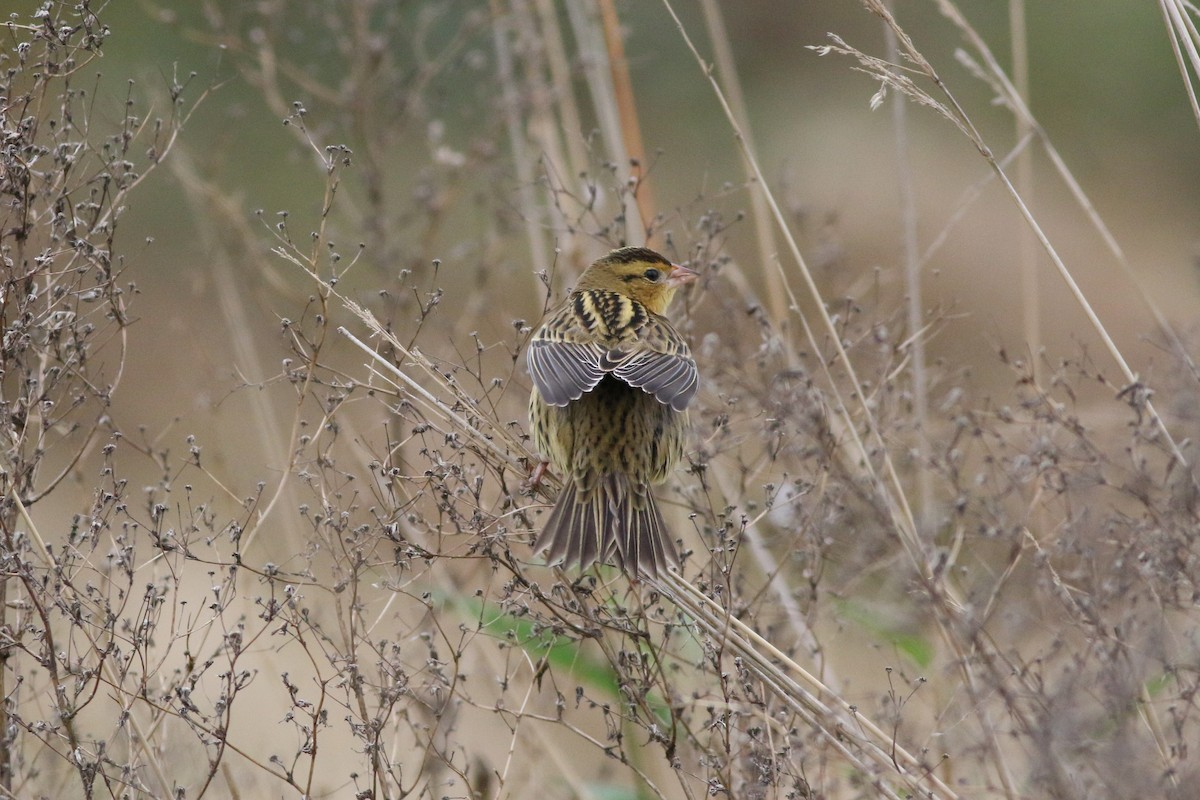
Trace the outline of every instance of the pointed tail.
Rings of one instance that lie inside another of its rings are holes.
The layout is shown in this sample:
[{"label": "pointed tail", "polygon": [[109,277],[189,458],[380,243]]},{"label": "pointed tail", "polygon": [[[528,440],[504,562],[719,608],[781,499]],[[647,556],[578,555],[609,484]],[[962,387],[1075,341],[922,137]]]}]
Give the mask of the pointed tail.
[{"label": "pointed tail", "polygon": [[615,563],[628,573],[638,570],[652,579],[669,566],[679,566],[679,557],[654,498],[647,490],[633,490],[625,474],[613,473],[605,476],[594,488],[581,490],[573,480],[563,489],[541,533],[534,544],[534,552],[549,548],[548,564],[578,565],[583,570],[595,563]]}]

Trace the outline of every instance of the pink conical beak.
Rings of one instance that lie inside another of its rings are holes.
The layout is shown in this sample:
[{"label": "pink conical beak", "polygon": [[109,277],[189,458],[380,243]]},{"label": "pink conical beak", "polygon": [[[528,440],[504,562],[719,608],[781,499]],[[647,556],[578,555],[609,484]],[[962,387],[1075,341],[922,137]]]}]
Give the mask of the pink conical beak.
[{"label": "pink conical beak", "polygon": [[693,282],[699,277],[699,273],[691,269],[680,265],[672,264],[667,279],[667,285],[671,288],[678,288],[689,283]]}]

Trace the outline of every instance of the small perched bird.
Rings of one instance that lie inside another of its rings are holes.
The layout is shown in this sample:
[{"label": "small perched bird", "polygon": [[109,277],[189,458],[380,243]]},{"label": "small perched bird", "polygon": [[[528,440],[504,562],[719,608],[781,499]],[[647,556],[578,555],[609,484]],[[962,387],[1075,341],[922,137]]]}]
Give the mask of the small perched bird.
[{"label": "small perched bird", "polygon": [[680,559],[649,487],[663,482],[682,457],[687,426],[686,408],[698,390],[698,370],[687,345],[663,315],[678,288],[698,278],[696,271],[674,264],[656,252],[639,246],[616,249],[592,264],[582,275],[575,290],[534,335],[526,356],[533,383],[529,412],[535,445],[564,480],[564,487],[533,550],[549,549],[548,563],[578,564],[584,570],[596,562],[613,563],[636,575],[636,568],[651,578]]}]

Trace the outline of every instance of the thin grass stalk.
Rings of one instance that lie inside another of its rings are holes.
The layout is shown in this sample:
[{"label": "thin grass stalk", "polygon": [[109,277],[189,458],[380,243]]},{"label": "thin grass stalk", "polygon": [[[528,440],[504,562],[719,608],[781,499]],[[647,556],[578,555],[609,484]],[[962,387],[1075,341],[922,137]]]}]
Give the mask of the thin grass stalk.
[{"label": "thin grass stalk", "polygon": [[1200,370],[1175,328],[1157,303],[1146,290],[1134,272],[1122,248],[1090,199],[1086,194],[1060,154],[1040,127],[1037,134],[1052,163],[1093,226],[1101,236],[1123,273],[1153,317],[1159,329],[1171,344],[1174,352],[1188,367],[1194,378],[1200,383]]},{"label": "thin grass stalk", "polygon": [[[604,35],[594,17],[585,8],[585,3],[569,2],[566,6],[603,141],[608,151],[611,162],[616,165],[618,177],[627,176],[630,165],[630,159],[622,131],[622,126],[611,70],[603,43]],[[645,245],[645,226],[632,224],[641,219],[635,193],[621,191],[618,198],[622,205],[625,227],[625,245]]]},{"label": "thin grass stalk", "polygon": [[[568,202],[575,200],[576,211],[585,211],[585,204],[576,193],[584,190],[579,179],[589,171],[588,156],[584,146],[583,129],[572,77],[572,72],[557,13],[552,0],[535,0],[541,40],[545,47],[545,56],[552,93],[552,104],[557,116],[557,124],[552,126],[555,140],[561,139],[562,151],[553,156],[559,163],[551,164],[562,177],[569,191],[565,193]],[[572,237],[558,245],[569,256],[576,254],[581,244]],[[581,259],[567,258],[570,264]]]},{"label": "thin grass stalk", "polygon": [[1143,683],[1139,690],[1137,711],[1140,719],[1149,731],[1157,752],[1164,766],[1164,771],[1172,787],[1179,787],[1178,769],[1172,765],[1172,759],[1177,757],[1173,752],[1172,746],[1168,743],[1162,723],[1155,709],[1154,700],[1147,685]]},{"label": "thin grass stalk", "polygon": [[547,257],[549,249],[535,190],[534,160],[529,152],[520,112],[520,97],[513,56],[510,45],[512,13],[504,8],[502,0],[490,0],[492,19],[493,46],[496,50],[498,78],[502,90],[501,104],[517,177],[517,198],[530,251],[530,262],[533,267],[533,287],[535,297],[540,296],[543,290],[538,274],[548,272],[550,266]]},{"label": "thin grass stalk", "polygon": [[[716,0],[701,0],[701,8],[709,39],[712,44],[717,77],[729,100],[731,108],[745,137],[745,146],[754,158],[758,158],[741,84],[723,16]],[[767,265],[778,261],[779,255],[770,213],[762,192],[752,190],[748,193],[751,205],[751,214],[760,263],[763,267],[767,284],[767,307],[773,327],[778,330],[787,317],[786,295],[780,283],[780,273],[776,270],[765,269]],[[743,157],[743,165],[748,182],[756,180],[749,162]]]},{"label": "thin grass stalk", "polygon": [[[903,52],[939,89],[950,106],[937,105],[949,112],[949,119],[964,132],[994,172],[1052,262],[1055,268],[1131,387],[1141,386],[1141,382],[1126,360],[1073,275],[1061,258],[1057,251],[970,118],[934,68],[917,49],[881,0],[866,0],[869,9],[884,19],[895,31]],[[1164,438],[1177,461],[1183,465],[1189,463],[1152,402],[1146,397],[1140,401]],[[969,27],[955,4],[950,0],[937,0],[938,6],[947,17],[963,28]]]},{"label": "thin grass stalk", "polygon": [[[543,172],[546,182],[554,172],[566,176],[574,174],[564,151],[564,131],[578,131],[578,122],[573,129],[560,119],[558,111],[562,106],[562,98],[572,99],[569,80],[565,65],[554,67],[551,51],[563,51],[563,43],[553,38],[561,35],[556,25],[549,30],[544,30],[545,17],[526,0],[512,0],[511,16],[514,30],[538,32],[526,34],[524,38],[526,46],[522,47],[524,91],[521,96],[527,98],[524,126],[533,172]],[[534,197],[541,196],[541,210],[542,246],[547,246],[548,231],[567,230],[570,224],[565,211],[550,195],[554,192],[553,183],[546,183],[540,192],[534,190]],[[573,191],[567,196],[575,198]]]},{"label": "thin grass stalk", "polygon": [[[1168,34],[1194,117],[1200,126],[1200,103],[1193,80],[1200,81],[1200,33],[1187,13],[1187,8],[1181,0],[1160,0],[1160,5],[1167,27]],[[1187,51],[1188,58],[1186,63],[1183,56],[1183,48]],[[1192,73],[1188,73],[1187,62],[1191,63]]]},{"label": "thin grass stalk", "polygon": [[[325,153],[309,138],[308,143],[325,166],[327,180],[324,189],[321,216],[316,230],[312,236],[312,247],[304,262],[300,260],[299,252],[286,237],[276,233],[283,243],[275,252],[303,268],[323,285],[329,286],[317,277],[316,269],[326,244],[329,213],[337,192],[338,182],[333,169],[335,156],[331,153]],[[294,448],[272,495],[255,517],[253,523],[242,533],[241,548],[243,553],[248,551],[274,509],[287,492],[291,491],[290,477],[300,456],[300,450]],[[296,404],[287,441],[296,442],[303,422],[301,418],[303,405],[310,395],[309,390],[314,379],[313,370],[305,370],[303,385],[297,395]],[[322,328],[320,338],[315,345],[315,350],[308,355],[312,364],[317,364],[327,328]],[[323,294],[318,296],[323,304],[329,295]]]},{"label": "thin grass stalk", "polygon": [[1122,248],[1040,123],[1033,115],[1022,96],[1013,85],[990,50],[974,30],[967,26],[963,31],[981,56],[987,69],[982,69],[964,54],[959,54],[959,60],[983,80],[987,81],[1005,101],[1019,118],[1025,120],[1028,132],[1036,137],[1062,180],[1109,250],[1123,274],[1136,291],[1162,333],[1169,340],[1174,352],[1188,367],[1194,378],[1200,383],[1200,371],[1174,327],[1159,306],[1147,292],[1133,270]]},{"label": "thin grass stalk", "polygon": [[[786,241],[790,255],[799,268],[807,290],[815,303],[823,326],[859,400],[868,435],[878,446],[887,480],[886,485],[871,463],[871,455],[857,429],[839,388],[831,373],[831,364],[823,358],[821,363],[844,426],[843,432],[848,435],[853,443],[859,466],[887,506],[899,539],[915,569],[923,576],[932,576],[932,568],[925,556],[910,505],[874,416],[865,401],[857,373],[842,344],[841,337],[828,312],[820,292],[756,159],[745,149],[745,139],[720,86],[713,77],[711,69],[700,55],[669,0],[662,0],[680,34],[710,83],[745,157],[752,167],[759,187],[767,201],[775,221]],[[814,352],[821,352],[820,345],[800,308],[799,301],[789,283],[780,261],[775,262],[791,309],[801,321],[808,341]]]},{"label": "thin grass stalk", "polygon": [[[894,736],[863,715],[861,710],[843,700],[825,684],[674,571],[660,576],[651,583],[685,609],[708,634],[732,649],[776,692],[779,698],[809,721],[848,761],[869,775],[873,773],[872,767],[896,773],[897,777],[912,789],[930,797],[959,798],[958,794],[924,766],[917,758],[896,742]],[[845,741],[854,742],[860,749],[850,750]],[[921,784],[926,781],[933,786],[932,791]]]},{"label": "thin grass stalk", "polygon": [[[759,570],[765,579],[778,607],[782,610],[796,640],[810,655],[821,650],[820,645],[796,601],[796,594],[788,582],[788,575],[758,532],[757,521],[767,514],[769,510],[765,508],[759,516],[746,525],[742,543],[747,547]],[[716,464],[710,464],[708,470],[727,499],[735,496],[734,479],[729,470]],[[826,685],[840,686],[840,680],[832,674],[827,664],[823,664],[822,679]]]},{"label": "thin grass stalk", "polygon": [[[985,691],[979,688],[980,681],[972,665],[973,655],[977,654],[986,659],[995,658],[995,651],[980,652],[961,636],[944,625],[939,625],[939,633],[954,656],[954,667],[962,679],[962,685],[970,702],[970,707],[976,710],[976,721],[985,746],[991,757],[989,762],[999,778],[1008,800],[1017,800],[1020,796],[1016,781],[1001,743],[998,731],[990,716],[991,712],[986,704],[987,694],[994,689],[989,685]],[[1004,679],[997,674],[994,686],[1003,685]]]},{"label": "thin grass stalk", "polygon": [[[385,371],[400,379],[401,384],[392,384],[396,389],[401,390],[406,387],[405,393],[420,399],[427,408],[439,414],[456,428],[469,434],[485,449],[492,455],[517,470],[523,469],[521,462],[507,453],[492,442],[490,437],[486,436],[463,417],[451,409],[449,404],[439,399],[418,382],[345,328],[340,326],[337,331],[366,353],[383,371],[377,368],[373,370],[376,376],[383,377]],[[388,343],[394,346],[399,340],[389,336]]]},{"label": "thin grass stalk", "polygon": [[[880,14],[906,44],[906,55],[919,65],[943,92],[960,118],[959,128],[967,131],[979,150],[1016,203],[1023,217],[1047,253],[1131,384],[1136,385],[1138,381],[1071,274],[1062,261],[1012,183],[963,110],[937,75],[931,64],[917,52],[889,12],[878,0],[872,0],[869,5],[875,13]],[[954,21],[980,51],[1003,84],[1015,111],[1032,124],[1033,119],[1019,91],[1010,83],[984,43],[950,0],[937,0],[944,14]],[[1186,466],[1188,462],[1148,398],[1143,402],[1180,464]],[[1008,794],[1015,797],[1016,789],[1000,755],[998,743],[989,739],[989,743],[997,757],[997,767]],[[960,659],[969,687],[974,685],[964,660]],[[1153,713],[1152,708],[1146,707],[1146,713]]]},{"label": "thin grass stalk", "polygon": [[[990,171],[965,189],[952,205],[955,210],[922,253],[920,259],[921,267],[927,265],[946,242],[958,223],[964,219],[971,206],[982,196],[984,189],[996,179],[995,173]],[[1019,142],[1001,160],[1001,166],[1007,168],[1026,147],[1034,140],[1035,134],[1031,132]]]},{"label": "thin grass stalk", "polygon": [[629,181],[632,188],[642,230],[641,242],[649,241],[656,213],[652,189],[647,179],[645,150],[637,111],[635,98],[618,17],[613,0],[598,0],[604,40],[612,77],[612,83],[622,139],[628,160],[622,167],[629,169]]},{"label": "thin grass stalk", "polygon": [[[500,800],[504,796],[510,770],[511,770],[523,721],[531,700],[535,686],[536,666],[527,652],[524,656],[527,665],[530,669],[530,679],[524,696],[519,707],[511,712],[515,718],[511,725],[511,734],[503,767],[495,772],[497,783],[495,800]],[[490,653],[484,657],[491,661]]]},{"label": "thin grass stalk", "polygon": [[[595,785],[579,772],[584,765],[570,752],[565,752],[562,737],[563,722],[538,715],[531,718],[545,724],[530,725],[528,729],[535,732],[540,748],[541,757],[549,758],[547,762],[540,765],[540,769],[569,788],[570,792],[566,797],[588,798]],[[604,745],[574,726],[566,725],[566,730],[576,735],[586,742],[602,750]],[[547,780],[542,786],[551,784]]]},{"label": "thin grass stalk", "polygon": [[535,0],[542,38],[547,50],[547,64],[551,77],[551,84],[554,89],[566,151],[568,155],[567,174],[576,177],[584,173],[588,167],[587,154],[583,146],[581,118],[574,91],[570,64],[556,10],[551,0]]},{"label": "thin grass stalk", "polygon": [[[900,205],[907,302],[907,320],[909,333],[916,456],[915,472],[919,506],[920,536],[931,543],[936,523],[935,504],[931,472],[927,467],[930,461],[930,445],[925,433],[928,429],[928,380],[921,268],[918,249],[918,213],[915,194],[915,181],[909,154],[907,102],[900,93],[894,93],[891,103]],[[894,62],[899,60],[898,44],[894,33],[885,24],[884,31],[888,59]]]},{"label": "thin grass stalk", "polygon": [[[227,226],[224,230],[239,230],[245,212],[210,182],[200,177],[187,151],[176,154],[170,164],[192,209],[199,237],[214,272],[213,284],[219,298],[219,308],[226,321],[224,328],[229,332],[234,360],[240,372],[247,372],[251,375],[265,375],[269,371],[261,361],[261,349],[250,337],[255,325],[252,321],[256,315],[251,314],[243,301],[244,295],[230,263],[230,253],[211,225],[213,214],[219,214]],[[255,424],[256,448],[275,464],[289,463],[288,454],[278,435],[285,427],[265,392],[254,392],[251,403]],[[281,479],[281,485],[290,485],[290,468]],[[246,541],[247,548],[254,535],[253,530]]]},{"label": "thin grass stalk", "polygon": [[[1022,302],[1022,317],[1026,345],[1030,351],[1031,368],[1034,378],[1040,385],[1044,372],[1042,353],[1041,311],[1037,243],[1026,225],[1018,223],[1017,246]],[[1029,72],[1026,21],[1024,0],[1009,0],[1009,9],[1011,52],[1015,90],[1027,105],[1029,95]],[[1031,152],[1026,148],[1018,155],[1015,166],[1015,183],[1022,197],[1033,198],[1034,178]],[[1028,133],[1030,128],[1028,120],[1020,114],[1015,114],[1015,139],[1020,142]]]}]

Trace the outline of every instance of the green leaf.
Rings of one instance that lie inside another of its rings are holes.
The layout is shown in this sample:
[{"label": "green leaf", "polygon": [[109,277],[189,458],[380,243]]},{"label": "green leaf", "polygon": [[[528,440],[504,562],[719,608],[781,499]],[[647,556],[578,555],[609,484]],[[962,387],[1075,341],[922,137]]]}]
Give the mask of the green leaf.
[{"label": "green leaf", "polygon": [[483,630],[500,639],[504,639],[520,647],[537,660],[544,658],[555,672],[572,674],[577,681],[586,687],[598,690],[614,698],[619,697],[619,687],[616,675],[607,662],[589,654],[583,642],[563,636],[555,636],[545,625],[501,611],[493,605],[473,598],[454,602],[466,614],[479,621]]},{"label": "green leaf", "polygon": [[[537,660],[545,659],[551,670],[560,675],[570,674],[580,685],[614,699],[621,699],[620,686],[617,674],[606,660],[590,654],[587,642],[552,634],[545,625],[501,611],[493,605],[476,599],[456,599],[442,598],[447,605],[457,607],[459,611],[479,622],[483,630],[496,637],[520,647]],[[670,707],[657,692],[651,692],[646,698],[646,704],[661,724],[669,725],[671,721]]]},{"label": "green leaf", "polygon": [[927,669],[933,663],[934,647],[925,637],[901,629],[901,624],[879,611],[849,600],[839,600],[837,606],[840,614],[848,620],[858,624],[874,635],[888,642],[920,668]]}]

